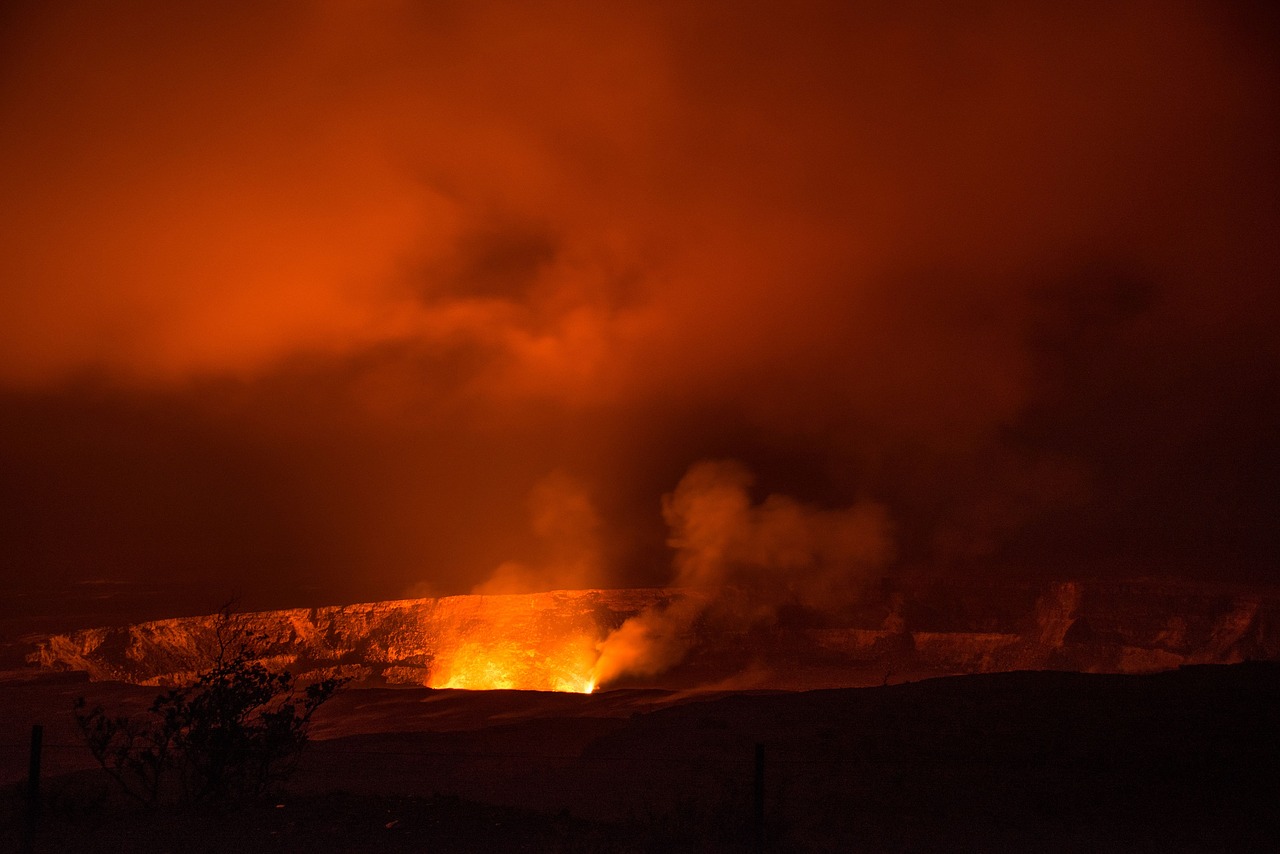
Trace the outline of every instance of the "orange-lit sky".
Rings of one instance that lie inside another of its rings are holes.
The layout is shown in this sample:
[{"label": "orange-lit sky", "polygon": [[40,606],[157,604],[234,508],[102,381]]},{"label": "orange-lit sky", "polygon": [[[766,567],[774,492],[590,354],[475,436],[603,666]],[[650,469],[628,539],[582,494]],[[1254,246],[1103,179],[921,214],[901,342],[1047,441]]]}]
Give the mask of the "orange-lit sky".
[{"label": "orange-lit sky", "polygon": [[[657,584],[673,580],[671,493],[700,461],[734,460],[754,503],[774,493],[804,519],[875,512],[885,545],[875,573],[974,575],[1167,574],[1267,581],[1276,569],[1277,278],[1280,268],[1280,19],[1267,3],[459,2],[384,1],[271,4],[16,2],[0,10],[0,487],[4,583],[161,579],[238,591],[254,604],[285,605],[512,587]],[[819,547],[793,571],[830,577]]]}]

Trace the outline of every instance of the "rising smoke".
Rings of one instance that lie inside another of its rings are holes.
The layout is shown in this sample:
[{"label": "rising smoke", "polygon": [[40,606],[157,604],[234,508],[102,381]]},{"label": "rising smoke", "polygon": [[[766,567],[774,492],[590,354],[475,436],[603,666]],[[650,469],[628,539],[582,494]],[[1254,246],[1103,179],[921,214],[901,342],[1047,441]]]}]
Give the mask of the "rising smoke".
[{"label": "rising smoke", "polygon": [[[1273,482],[1280,211],[1280,78],[1267,4],[1196,2],[914,4],[554,2],[221,4],[9,4],[0,15],[0,535],[15,578],[200,581],[271,606],[554,586],[669,584],[667,535],[676,547],[675,582],[695,588],[737,584],[763,602],[841,600],[848,579],[884,558],[888,511],[899,559],[936,573],[1113,571],[1205,573],[1207,567],[1274,566]],[[739,458],[777,498],[752,501],[741,471],[694,461]]]},{"label": "rising smoke", "polygon": [[530,527],[538,539],[544,556],[534,563],[507,561],[501,564],[490,577],[471,591],[478,594],[502,594],[595,588],[607,585],[607,576],[602,562],[600,538],[601,519],[583,482],[558,469],[536,483],[529,497]]},{"label": "rising smoke", "polygon": [[695,622],[710,613],[720,629],[742,631],[773,621],[782,607],[794,605],[817,611],[838,610],[860,598],[894,554],[888,515],[882,506],[866,500],[844,509],[827,510],[805,505],[788,496],[774,494],[754,505],[751,498],[752,475],[739,463],[732,461],[703,461],[690,468],[673,492],[663,498],[663,515],[670,530],[669,545],[675,550],[673,583],[684,595],[665,606],[652,608],[626,621],[600,644],[594,679],[604,685],[622,675],[654,675],[678,663],[689,647]]}]

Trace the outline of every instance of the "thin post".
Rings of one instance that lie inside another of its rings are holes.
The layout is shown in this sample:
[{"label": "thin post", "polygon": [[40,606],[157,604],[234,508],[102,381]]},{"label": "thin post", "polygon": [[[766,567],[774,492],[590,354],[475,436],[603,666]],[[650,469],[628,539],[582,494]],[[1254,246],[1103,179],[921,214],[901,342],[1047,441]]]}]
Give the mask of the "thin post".
[{"label": "thin post", "polygon": [[754,782],[753,801],[753,819],[755,834],[755,847],[757,852],[763,852],[765,848],[764,795],[764,772],[765,758],[764,745],[756,742],[755,749]]},{"label": "thin post", "polygon": [[31,731],[28,778],[27,783],[27,806],[23,849],[28,851],[32,848],[34,836],[38,826],[41,809],[40,784],[43,725],[34,724]]}]

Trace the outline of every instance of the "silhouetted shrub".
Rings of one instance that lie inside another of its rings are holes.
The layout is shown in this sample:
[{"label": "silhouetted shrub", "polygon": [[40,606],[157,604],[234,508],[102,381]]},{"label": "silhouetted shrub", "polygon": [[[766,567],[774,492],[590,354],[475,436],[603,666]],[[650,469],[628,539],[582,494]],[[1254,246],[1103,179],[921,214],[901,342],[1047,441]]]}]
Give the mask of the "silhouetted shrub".
[{"label": "silhouetted shrub", "polygon": [[100,705],[89,709],[83,697],[76,701],[76,719],[94,757],[128,795],[147,805],[167,800],[227,802],[261,797],[291,774],[306,743],[312,714],[336,692],[346,680],[329,678],[299,688],[290,672],[269,670],[253,655],[252,646],[258,639],[241,631],[228,643],[224,639],[228,624],[225,614],[218,627],[219,654],[211,667],[200,674],[191,686],[171,689],[157,696],[144,716],[109,716]]}]

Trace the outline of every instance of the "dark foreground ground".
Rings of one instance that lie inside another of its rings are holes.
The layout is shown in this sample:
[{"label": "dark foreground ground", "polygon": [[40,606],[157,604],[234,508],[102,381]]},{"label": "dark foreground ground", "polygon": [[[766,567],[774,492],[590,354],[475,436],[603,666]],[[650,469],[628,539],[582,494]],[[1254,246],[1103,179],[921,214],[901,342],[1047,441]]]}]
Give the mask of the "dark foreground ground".
[{"label": "dark foreground ground", "polygon": [[[77,692],[135,708],[155,689],[36,680],[0,686],[0,723],[5,726],[3,849],[21,850],[24,749],[16,735],[42,715],[50,741],[43,816],[31,849],[44,852],[81,851],[601,851],[1280,851],[1280,664],[1195,667],[1146,677],[1030,672],[947,678],[881,688],[784,693],[677,695],[659,691],[609,692],[589,697],[513,692],[350,689],[325,708],[302,766],[289,786],[270,802],[222,813],[169,809],[147,814],[120,806],[74,744],[65,709]],[[763,828],[756,826],[756,745],[764,745]]]}]

